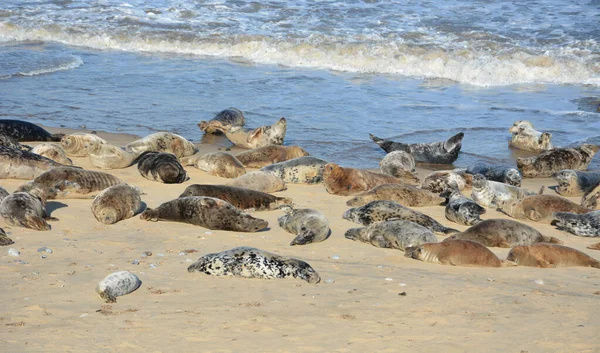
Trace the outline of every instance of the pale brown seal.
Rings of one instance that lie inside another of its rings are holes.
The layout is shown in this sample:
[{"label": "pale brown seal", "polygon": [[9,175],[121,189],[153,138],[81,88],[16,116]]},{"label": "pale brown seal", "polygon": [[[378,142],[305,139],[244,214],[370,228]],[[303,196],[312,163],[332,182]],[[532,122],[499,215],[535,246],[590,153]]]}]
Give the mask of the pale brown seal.
[{"label": "pale brown seal", "polygon": [[190,179],[189,178],[185,170],[175,155],[170,153],[158,152],[144,152],[138,159],[138,170],[143,177],[147,179],[169,184],[178,183],[182,183]]},{"label": "pale brown seal", "polygon": [[94,216],[99,222],[106,224],[113,224],[125,219],[131,218],[137,213],[141,211],[142,204],[139,189],[130,186],[126,184],[120,184],[105,189],[97,196],[92,203],[91,209]]},{"label": "pale brown seal", "polygon": [[254,129],[246,129],[238,126],[232,127],[225,131],[226,137],[234,144],[239,147],[249,149],[261,147],[269,145],[282,145],[284,140],[287,128],[287,124],[286,119],[283,117],[272,125],[268,126],[264,126]]},{"label": "pale brown seal", "polygon": [[195,154],[198,150],[195,145],[183,137],[179,135],[168,132],[158,132],[132,142],[125,146],[125,150],[140,155],[144,152],[160,152],[171,153],[179,158]]},{"label": "pale brown seal", "polygon": [[0,134],[7,135],[19,141],[53,141],[58,142],[65,134],[52,134],[39,126],[25,121],[6,119],[2,119],[0,122]]},{"label": "pale brown seal", "polygon": [[410,185],[402,184],[383,184],[375,187],[367,191],[357,195],[345,203],[348,206],[361,206],[375,200],[385,200],[394,201],[408,207],[422,207],[438,205],[445,201],[445,198],[425,190]]},{"label": "pale brown seal", "polygon": [[250,189],[266,193],[271,193],[279,191],[286,190],[286,186],[283,180],[274,175],[273,174],[261,171],[254,171],[243,175],[228,182],[227,185],[232,186]]},{"label": "pale brown seal", "polygon": [[542,152],[553,148],[551,141],[551,134],[546,132],[543,133],[536,130],[531,122],[525,120],[521,120],[513,123],[509,131],[512,135],[511,139],[508,146],[533,152]]},{"label": "pale brown seal", "polygon": [[246,167],[255,168],[259,168],[276,163],[287,161],[298,157],[309,156],[308,152],[298,146],[291,146],[269,145],[242,152],[235,157]]},{"label": "pale brown seal", "polygon": [[54,168],[63,166],[62,165],[50,159],[31,152],[0,146],[0,179],[19,179],[30,180],[47,171]]},{"label": "pale brown seal", "polygon": [[391,221],[376,222],[366,227],[349,229],[345,234],[345,238],[352,240],[371,244],[376,247],[403,250],[407,248],[417,246],[426,243],[433,243],[438,241],[436,236],[429,229],[411,221],[403,220],[389,220]]},{"label": "pale brown seal", "polygon": [[48,215],[45,206],[45,200],[42,195],[36,193],[16,192],[5,197],[0,204],[0,214],[6,221],[10,225],[43,231],[51,230],[51,226],[47,222],[47,220],[58,220]]},{"label": "pale brown seal", "polygon": [[588,144],[584,144],[575,148],[557,148],[543,152],[539,156],[524,158],[517,158],[517,165],[523,176],[531,178],[538,177],[550,177],[555,173],[565,169],[580,170],[586,170],[594,156],[600,147],[595,145]]},{"label": "pale brown seal", "polygon": [[205,185],[195,184],[187,187],[179,197],[197,196],[201,196],[217,198],[228,202],[239,209],[246,210],[262,211],[278,209],[281,206],[292,203],[291,198],[280,197],[276,197],[263,192],[238,187],[221,185]]},{"label": "pale brown seal", "polygon": [[553,219],[553,213],[558,212],[568,212],[580,214],[586,213],[592,211],[591,209],[578,205],[568,199],[555,195],[531,195],[519,200],[498,201],[499,210],[513,218],[523,220],[530,220],[538,222],[550,223]]},{"label": "pale brown seal", "polygon": [[462,146],[462,140],[464,136],[463,131],[443,141],[428,143],[423,143],[407,144],[379,138],[371,134],[370,133],[370,138],[386,152],[399,151],[404,151],[411,154],[414,158],[416,162],[435,164],[452,164],[457,158]]},{"label": "pale brown seal", "polygon": [[193,166],[211,175],[226,178],[236,178],[246,173],[246,170],[237,158],[230,154],[225,152],[215,152],[211,153],[197,153],[192,156],[182,157],[180,160],[183,166]]},{"label": "pale brown seal", "polygon": [[99,144],[103,144],[107,143],[105,140],[94,134],[84,133],[75,133],[64,136],[61,140],[61,145],[67,155],[77,157],[88,157],[88,150],[94,145]]},{"label": "pale brown seal", "polygon": [[262,168],[259,170],[261,171],[272,174],[287,183],[293,183],[314,184],[322,182],[324,168],[327,162],[318,158],[310,156],[305,156],[269,165]]},{"label": "pale brown seal", "polygon": [[330,234],[329,220],[319,211],[312,209],[295,209],[289,205],[280,207],[286,215],[277,218],[279,226],[288,232],[297,235],[290,244],[291,246],[298,245],[304,245],[312,243],[322,242],[328,238]]},{"label": "pale brown seal", "polygon": [[527,246],[516,246],[510,251],[507,257],[507,261],[512,261],[522,266],[540,267],[544,268],[553,267],[567,267],[578,266],[600,268],[600,262],[597,260],[580,251],[569,247],[558,245],[540,243]]},{"label": "pale brown seal", "polygon": [[413,247],[406,248],[405,253],[405,257],[416,259],[426,262],[435,263],[444,265],[461,266],[503,267],[502,261],[492,252],[480,243],[467,240],[455,240],[451,241],[438,243],[428,243]]},{"label": "pale brown seal", "polygon": [[214,116],[211,120],[207,121],[202,121],[197,124],[201,131],[207,134],[222,134],[230,128],[238,126],[242,128],[245,124],[245,118],[241,110],[231,107],[221,111]]},{"label": "pale brown seal", "polygon": [[88,152],[90,163],[96,167],[102,169],[121,169],[126,168],[134,164],[137,157],[138,159],[138,154],[133,152],[128,151],[123,148],[107,143],[105,144],[93,144],[88,147]]},{"label": "pale brown seal", "polygon": [[600,171],[580,171],[565,169],[567,170],[562,170],[556,173],[551,176],[558,182],[558,186],[554,190],[561,195],[566,197],[581,196],[588,192],[600,183]]},{"label": "pale brown seal", "polygon": [[61,146],[53,143],[42,143],[35,146],[31,149],[31,152],[42,156],[50,159],[56,162],[66,166],[72,166],[73,164],[71,160],[67,156],[65,152]]},{"label": "pale brown seal", "polygon": [[331,194],[345,196],[352,195],[369,190],[377,186],[385,184],[401,183],[411,185],[417,185],[421,182],[413,173],[403,171],[402,178],[397,178],[389,175],[372,172],[364,169],[348,168],[342,167],[334,163],[329,163],[324,167],[323,178],[323,182],[327,191]]}]

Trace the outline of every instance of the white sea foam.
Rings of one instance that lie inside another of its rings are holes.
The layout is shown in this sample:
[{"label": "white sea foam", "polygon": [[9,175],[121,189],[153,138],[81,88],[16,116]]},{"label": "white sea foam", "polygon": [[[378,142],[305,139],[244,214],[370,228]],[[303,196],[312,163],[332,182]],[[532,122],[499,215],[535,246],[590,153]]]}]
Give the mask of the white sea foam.
[{"label": "white sea foam", "polygon": [[72,60],[50,67],[37,69],[29,71],[20,72],[16,75],[27,76],[33,76],[51,73],[59,71],[74,69],[83,65],[82,59],[78,56],[72,56]]}]

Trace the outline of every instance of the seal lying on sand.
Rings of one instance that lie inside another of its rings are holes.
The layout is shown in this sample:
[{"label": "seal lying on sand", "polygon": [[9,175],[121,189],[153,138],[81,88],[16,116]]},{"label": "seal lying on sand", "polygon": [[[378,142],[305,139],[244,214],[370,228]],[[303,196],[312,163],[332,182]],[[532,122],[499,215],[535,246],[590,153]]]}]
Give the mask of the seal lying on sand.
[{"label": "seal lying on sand", "polygon": [[443,241],[464,240],[469,240],[477,242],[489,247],[495,247],[508,248],[518,245],[530,245],[534,243],[543,242],[561,244],[563,242],[554,237],[545,236],[535,229],[527,225],[513,220],[503,219],[490,219],[481,221],[463,232],[448,237]]},{"label": "seal lying on sand", "polygon": [[202,121],[197,124],[201,131],[207,134],[222,134],[230,128],[240,126],[238,127],[243,127],[245,124],[245,118],[242,111],[238,109],[232,107],[227,109],[223,110],[218,113],[209,121]]},{"label": "seal lying on sand", "polygon": [[21,179],[28,180],[32,179],[46,171],[57,167],[61,167],[62,165],[50,159],[34,153],[0,146],[0,179]]},{"label": "seal lying on sand", "polygon": [[286,214],[278,218],[278,225],[290,233],[297,235],[290,244],[291,246],[296,245],[304,245],[312,243],[322,242],[328,238],[330,233],[329,222],[325,216],[319,211],[312,209],[295,209],[288,205],[280,207]]},{"label": "seal lying on sand", "polygon": [[176,157],[176,156],[170,153],[158,152],[145,152],[138,158],[138,170],[143,177],[147,179],[169,184],[176,183],[182,183],[189,180],[185,170]]},{"label": "seal lying on sand", "polygon": [[360,224],[367,225],[377,222],[386,221],[396,219],[410,221],[425,227],[436,233],[447,234],[458,232],[458,230],[448,228],[442,225],[433,218],[422,213],[403,206],[393,201],[378,200],[369,203],[360,207],[348,209],[343,215],[343,218]]},{"label": "seal lying on sand", "polygon": [[406,172],[416,174],[415,165],[416,167],[415,159],[408,153],[404,151],[392,151],[385,156],[379,163],[381,172],[385,174],[400,178],[405,175]]},{"label": "seal lying on sand", "polygon": [[393,220],[374,223],[367,227],[350,229],[345,233],[345,237],[351,240],[369,243],[376,247],[404,250],[409,247],[411,247],[426,243],[437,242],[437,238],[429,229],[411,221],[401,220]]},{"label": "seal lying on sand", "polygon": [[227,185],[236,187],[245,188],[266,193],[271,193],[279,191],[286,190],[286,185],[282,179],[270,173],[259,171],[254,171],[243,175],[228,182]]},{"label": "seal lying on sand", "polygon": [[27,151],[31,151],[32,147],[25,145],[20,144],[18,140],[10,136],[0,133],[0,146]]},{"label": "seal lying on sand", "polygon": [[405,248],[405,257],[421,260],[421,261],[445,265],[462,266],[502,267],[503,263],[496,255],[483,245],[479,243],[467,240],[446,241],[438,243],[430,243],[424,244],[414,247]]},{"label": "seal lying on sand", "polygon": [[16,192],[3,199],[0,205],[0,214],[6,221],[10,225],[43,231],[51,230],[51,226],[45,220],[57,220],[56,218],[50,217],[47,213],[45,206],[45,200],[36,194],[32,194],[24,192]]},{"label": "seal lying on sand", "polygon": [[600,237],[600,211],[593,211],[587,213],[581,214],[566,212],[555,212],[553,215],[554,220],[552,224],[575,235],[587,237]]},{"label": "seal lying on sand", "polygon": [[141,210],[141,201],[139,189],[130,186],[126,184],[120,184],[108,188],[104,190],[96,197],[92,203],[91,209],[94,216],[99,222],[106,224],[113,224],[132,217]]},{"label": "seal lying on sand", "polygon": [[142,153],[147,151],[152,152],[160,152],[171,153],[179,158],[195,154],[198,150],[193,144],[183,137],[179,135],[167,132],[158,132],[130,143],[125,146],[125,150],[141,155]]},{"label": "seal lying on sand", "polygon": [[598,150],[599,146],[588,144],[584,144],[575,148],[557,148],[544,152],[538,156],[525,158],[517,158],[517,165],[523,176],[531,178],[538,177],[550,177],[555,173],[565,169],[580,170],[586,170],[594,156]]},{"label": "seal lying on sand", "polygon": [[282,145],[285,137],[287,126],[286,119],[283,117],[272,125],[268,126],[264,126],[254,129],[246,129],[238,126],[232,127],[225,131],[226,137],[234,144],[239,147],[249,149],[261,147],[269,145]]},{"label": "seal lying on sand", "polygon": [[314,184],[322,182],[324,168],[327,162],[318,158],[309,156],[305,156],[266,166],[260,169],[260,171],[272,174],[287,183],[295,183]]},{"label": "seal lying on sand", "polygon": [[599,205],[598,200],[600,197],[600,184],[598,184],[586,193],[584,195],[582,198],[581,205],[588,208],[593,209],[597,209]]},{"label": "seal lying on sand", "polygon": [[61,140],[61,145],[64,150],[69,156],[80,157],[88,157],[88,150],[93,149],[94,145],[107,143],[105,140],[94,134],[84,133],[74,133],[64,136]]},{"label": "seal lying on sand", "polygon": [[550,223],[553,219],[553,212],[570,212],[580,214],[586,213],[593,210],[576,204],[568,199],[555,195],[532,195],[519,200],[499,201],[498,204],[500,211],[516,219],[527,220],[538,222]]},{"label": "seal lying on sand", "polygon": [[530,195],[535,195],[539,194],[526,189],[498,182],[487,180],[482,174],[477,174],[473,176],[472,188],[472,192],[471,196],[475,202],[485,207],[489,207],[496,204],[496,202],[505,202],[511,200],[518,200]]},{"label": "seal lying on sand", "polygon": [[472,225],[481,221],[480,215],[486,213],[485,209],[472,200],[463,195],[458,189],[453,191],[446,191],[441,195],[447,195],[448,201],[445,210],[445,215],[448,220],[463,225]]},{"label": "seal lying on sand", "polygon": [[376,200],[386,200],[393,201],[408,207],[422,207],[439,205],[446,200],[445,198],[437,195],[426,190],[421,189],[414,186],[402,184],[383,184],[375,187],[365,192],[359,194],[346,202],[346,206],[361,206]]},{"label": "seal lying on sand", "polygon": [[235,178],[246,173],[246,170],[237,158],[230,154],[225,152],[215,152],[203,154],[198,153],[188,157],[182,157],[180,161],[185,166],[192,165],[201,170],[211,175],[227,178]]},{"label": "seal lying on sand", "polygon": [[467,167],[467,172],[473,175],[478,174],[482,174],[487,180],[499,182],[518,187],[521,186],[522,178],[521,173],[517,169],[508,166],[500,165],[486,165],[485,163],[477,162]]},{"label": "seal lying on sand", "polygon": [[103,300],[107,303],[116,303],[116,297],[129,294],[138,289],[142,283],[136,275],[126,271],[118,271],[120,272],[115,272],[109,275],[97,284],[96,291]]},{"label": "seal lying on sand", "polygon": [[225,230],[245,232],[256,232],[267,227],[268,223],[261,219],[255,218],[248,214],[243,212],[227,202],[219,199],[207,197],[195,196],[190,197],[184,197],[169,201],[162,204],[156,209],[147,208],[140,216],[141,219],[149,221],[170,221],[187,223],[215,230]]},{"label": "seal lying on sand", "polygon": [[578,266],[600,268],[600,262],[580,251],[566,246],[539,243],[528,246],[515,246],[508,254],[507,260],[512,261],[522,266],[540,267],[544,268],[553,267],[567,267]]},{"label": "seal lying on sand", "polygon": [[5,119],[1,119],[0,122],[0,135],[7,135],[19,141],[60,141],[64,134],[51,134],[44,129],[34,124],[25,121]]},{"label": "seal lying on sand", "polygon": [[201,196],[217,198],[228,202],[239,209],[246,210],[262,211],[278,209],[281,206],[292,203],[291,198],[280,197],[276,197],[263,192],[237,187],[221,185],[205,185],[195,184],[187,187],[179,197]]},{"label": "seal lying on sand", "polygon": [[319,275],[307,262],[291,258],[284,257],[255,248],[245,247],[238,247],[223,252],[204,255],[194,263],[188,267],[188,272],[199,272],[215,276],[231,276],[247,278],[260,278],[265,279],[286,278],[290,277],[302,279],[311,284],[315,284],[321,281]]},{"label": "seal lying on sand", "polygon": [[472,175],[466,173],[465,169],[453,169],[455,170],[433,172],[425,177],[421,185],[421,188],[437,194],[439,194],[445,191],[450,190],[457,189],[462,191],[466,188],[471,188],[472,182]]},{"label": "seal lying on sand", "polygon": [[406,144],[389,140],[382,139],[370,134],[371,139],[382,148],[385,152],[400,151],[404,151],[411,154],[417,162],[436,164],[452,164],[458,157],[459,152],[462,146],[462,141],[464,134],[462,131],[445,141],[428,143]]},{"label": "seal lying on sand", "polygon": [[235,156],[245,167],[256,168],[261,168],[276,163],[287,161],[292,159],[310,155],[305,150],[298,146],[290,146],[268,145],[243,152]]},{"label": "seal lying on sand", "polygon": [[329,163],[324,167],[323,180],[326,190],[331,194],[344,196],[351,195],[370,190],[376,186],[385,184],[402,183],[412,185],[418,185],[420,182],[418,178],[409,172],[402,172],[404,173],[402,178],[393,177],[389,175],[371,172],[365,169],[345,168],[333,163]]},{"label": "seal lying on sand", "polygon": [[133,165],[138,155],[137,153],[127,151],[123,148],[106,143],[107,144],[94,144],[88,147],[88,153],[91,164],[100,169],[122,169]]},{"label": "seal lying on sand", "polygon": [[584,195],[600,183],[600,171],[582,171],[570,170],[562,170],[556,173],[551,176],[559,183],[555,190],[560,195],[567,197]]},{"label": "seal lying on sand", "polygon": [[66,166],[72,166],[73,164],[71,160],[67,156],[65,152],[60,145],[52,143],[42,143],[35,146],[31,149],[31,152],[50,159],[56,162]]},{"label": "seal lying on sand", "polygon": [[528,121],[522,120],[514,122],[512,127],[508,130],[512,135],[511,141],[509,142],[509,146],[519,149],[535,152],[542,152],[553,148],[551,141],[551,133],[543,133],[534,129],[533,124]]}]

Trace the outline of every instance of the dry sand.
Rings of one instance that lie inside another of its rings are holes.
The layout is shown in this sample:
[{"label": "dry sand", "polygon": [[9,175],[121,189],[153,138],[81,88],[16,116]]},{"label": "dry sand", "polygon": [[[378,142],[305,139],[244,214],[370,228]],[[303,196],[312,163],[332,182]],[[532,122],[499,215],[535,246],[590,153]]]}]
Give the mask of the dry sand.
[{"label": "dry sand", "polygon": [[[329,195],[322,185],[289,185],[287,190],[276,195],[291,197],[298,206],[315,208],[323,212],[331,221],[332,235],[326,242],[304,246],[288,246],[294,237],[277,226],[281,211],[257,212],[256,216],[269,220],[270,227],[267,231],[252,233],[213,231],[187,224],[143,221],[138,216],[112,225],[103,225],[95,220],[90,210],[92,199],[49,201],[50,214],[59,219],[47,233],[0,224],[16,243],[10,246],[22,252],[18,259],[7,255],[8,246],[0,249],[2,304],[0,311],[0,352],[177,352],[405,352],[600,352],[600,271],[593,268],[478,268],[435,265],[405,258],[402,251],[378,248],[344,239],[345,230],[360,226],[341,218],[349,198]],[[322,282],[316,286],[294,279],[269,280],[216,277],[187,272],[187,266],[203,254],[222,251],[239,246],[250,246],[307,261],[321,276]],[[184,184],[168,185],[143,179],[135,166],[111,173],[146,191],[142,199],[150,208],[175,198],[191,183],[221,184],[227,181],[191,167],[186,167],[191,179]],[[96,284],[107,275],[118,270],[130,270],[144,282],[138,290],[112,304],[105,304],[94,291]],[[600,252],[584,248],[600,239],[577,237],[539,223],[526,222],[546,235],[559,237],[566,244],[600,259]],[[444,219],[444,207],[417,208],[447,226],[463,230],[467,229]],[[123,145],[134,138],[128,135],[98,133],[112,144]],[[524,186],[537,191],[541,185],[554,185],[551,179],[525,179]],[[1,180],[0,185],[12,192],[25,181]],[[86,158],[73,158],[75,164],[93,170]],[[54,251],[44,259],[37,249],[45,245]],[[491,248],[497,255],[504,259],[509,249]],[[506,217],[490,210],[482,219]],[[199,145],[201,151],[213,151],[215,146]],[[153,256],[142,258],[143,251],[151,251]],[[198,251],[181,255],[182,250]],[[420,169],[421,178],[429,172]]]}]

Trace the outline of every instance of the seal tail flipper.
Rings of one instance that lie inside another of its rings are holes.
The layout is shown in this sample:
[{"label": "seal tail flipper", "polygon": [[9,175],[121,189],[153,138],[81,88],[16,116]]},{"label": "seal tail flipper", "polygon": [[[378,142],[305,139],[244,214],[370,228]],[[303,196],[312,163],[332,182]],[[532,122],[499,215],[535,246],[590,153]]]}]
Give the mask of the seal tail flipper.
[{"label": "seal tail flipper", "polygon": [[26,228],[34,229],[36,230],[43,231],[47,231],[51,229],[51,226],[42,218],[35,215],[27,214],[25,217],[26,223],[25,221]]},{"label": "seal tail flipper", "polygon": [[463,132],[459,132],[459,133],[449,138],[444,144],[444,148],[446,151],[450,151],[456,148],[460,148],[461,147],[462,139],[464,138],[464,134]]},{"label": "seal tail flipper", "polygon": [[290,244],[290,246],[299,245],[304,245],[312,242],[314,239],[316,235],[312,230],[309,230],[305,229],[304,231],[300,232],[297,236]]},{"label": "seal tail flipper", "polygon": [[461,232],[460,231],[452,228],[444,227],[443,226],[439,229],[439,233],[440,232],[447,235],[457,233]]},{"label": "seal tail flipper", "polygon": [[563,241],[555,237],[549,236],[542,236],[542,240],[541,242],[556,244],[561,245],[563,244]]},{"label": "seal tail flipper", "polygon": [[500,260],[501,262],[501,267],[514,267],[519,265],[514,261],[510,260]]},{"label": "seal tail flipper", "polygon": [[600,250],[600,242],[598,243],[587,246],[588,249],[596,250]]},{"label": "seal tail flipper", "polygon": [[372,141],[378,144],[378,145],[382,145],[380,144],[385,140],[383,139],[382,139],[372,134],[369,134],[370,137]]}]

